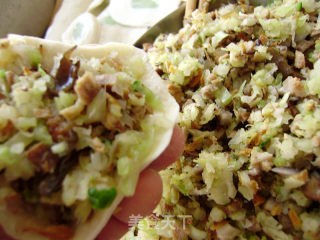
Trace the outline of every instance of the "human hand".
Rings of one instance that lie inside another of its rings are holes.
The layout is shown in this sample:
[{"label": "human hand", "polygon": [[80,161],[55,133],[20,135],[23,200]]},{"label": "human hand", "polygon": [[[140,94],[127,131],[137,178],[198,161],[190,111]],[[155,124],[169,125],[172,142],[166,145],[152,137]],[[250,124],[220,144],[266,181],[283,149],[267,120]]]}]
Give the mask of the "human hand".
[{"label": "human hand", "polygon": [[141,173],[139,179],[134,196],[123,199],[119,206],[118,206],[120,210],[112,216],[107,224],[96,239],[99,240],[119,240],[129,229],[128,223],[129,221],[129,216],[136,216],[140,215],[144,217],[152,213],[153,209],[156,207],[160,200],[162,195],[162,183],[160,175],[156,172],[165,168],[177,160],[182,153],[184,144],[184,137],[182,131],[179,127],[175,126],[171,140],[168,146],[160,156],[146,169]]}]

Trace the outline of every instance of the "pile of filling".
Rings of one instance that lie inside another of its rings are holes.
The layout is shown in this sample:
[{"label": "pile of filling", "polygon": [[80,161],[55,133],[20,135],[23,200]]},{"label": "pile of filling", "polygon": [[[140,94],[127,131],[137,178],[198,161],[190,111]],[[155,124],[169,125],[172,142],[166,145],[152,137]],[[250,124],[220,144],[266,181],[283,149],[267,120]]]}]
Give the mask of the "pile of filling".
[{"label": "pile of filling", "polygon": [[[144,60],[139,56],[132,56],[128,65],[123,66],[116,51],[102,59],[93,58],[86,60],[71,56],[74,48],[53,58],[54,66],[51,70],[42,67],[42,50],[28,45],[10,45],[3,43],[0,50],[0,194],[0,204],[14,215],[37,217],[43,226],[26,228],[21,230],[34,232],[52,239],[67,239],[73,235],[75,225],[84,222],[92,216],[94,210],[104,209],[111,205],[119,192],[126,196],[133,194],[140,169],[138,168],[151,147],[157,122],[154,118],[164,118],[158,110],[162,108],[162,101],[154,93],[139,80],[146,70]],[[1,222],[6,221],[7,216],[1,216]]]},{"label": "pile of filling", "polygon": [[181,106],[179,125],[184,129],[187,139],[183,155],[177,162],[161,173],[164,183],[163,198],[154,215],[141,221],[137,227],[127,235],[128,239],[136,235],[141,239],[216,239],[223,240],[242,239],[257,240],[278,239],[276,240],[320,239],[320,56],[320,3],[314,0],[277,0],[267,6],[254,6],[247,3],[230,4],[208,13],[195,11],[190,22],[176,34],[160,35],[153,45],[145,45],[150,60],[157,71],[168,84],[169,91]]}]

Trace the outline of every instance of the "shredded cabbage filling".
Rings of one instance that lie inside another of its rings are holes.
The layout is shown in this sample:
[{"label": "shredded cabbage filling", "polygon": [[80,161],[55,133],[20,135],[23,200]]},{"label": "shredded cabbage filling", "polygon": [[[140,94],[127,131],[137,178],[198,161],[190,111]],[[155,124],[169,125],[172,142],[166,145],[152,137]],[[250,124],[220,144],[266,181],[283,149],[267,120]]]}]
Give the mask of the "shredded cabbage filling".
[{"label": "shredded cabbage filling", "polygon": [[[161,99],[139,80],[142,72],[146,71],[142,57],[135,57],[130,60],[129,66],[123,66],[117,57],[99,60],[94,58],[87,60],[76,57],[70,58],[73,48],[64,54],[54,58],[54,68],[49,70],[42,66],[42,56],[40,50],[27,45],[10,46],[2,45],[0,49],[0,162],[0,191],[9,188],[8,194],[1,197],[11,211],[29,211],[43,222],[59,231],[59,226],[72,227],[76,223],[86,222],[94,210],[104,209],[110,206],[120,191],[122,195],[128,196],[134,193],[139,172],[137,168],[151,147],[154,137],[154,129],[156,125],[153,121],[155,110],[162,109]],[[17,53],[25,57],[20,64],[22,67],[15,66],[11,63],[18,60]],[[46,230],[29,229],[41,235],[46,234]],[[72,229],[68,231],[62,230],[72,235]],[[159,114],[155,117],[163,117]]]},{"label": "shredded cabbage filling", "polygon": [[[183,155],[178,162],[161,172],[164,184],[163,197],[155,213],[162,217],[171,216],[172,225],[178,226],[184,225],[180,215],[192,216],[192,224],[186,224],[184,229],[175,226],[169,232],[160,227],[164,220],[146,219],[156,234],[151,235],[142,227],[136,229],[139,239],[250,239],[284,239],[288,240],[299,239],[320,240],[319,210],[320,192],[320,124],[320,99],[319,20],[320,2],[312,0],[277,0],[267,6],[248,5],[248,1],[223,6],[213,12],[205,13],[198,10],[193,12],[191,20],[176,34],[160,35],[147,51],[151,62],[162,78],[169,81],[169,90],[181,107],[179,124],[185,131],[187,140]],[[202,215],[194,214],[201,211]]]}]

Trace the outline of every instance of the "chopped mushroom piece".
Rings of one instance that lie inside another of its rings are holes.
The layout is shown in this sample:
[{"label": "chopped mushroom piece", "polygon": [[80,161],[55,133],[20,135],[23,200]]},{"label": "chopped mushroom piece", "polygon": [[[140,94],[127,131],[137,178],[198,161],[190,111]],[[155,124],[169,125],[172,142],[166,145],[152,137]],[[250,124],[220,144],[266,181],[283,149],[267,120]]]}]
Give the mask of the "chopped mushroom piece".
[{"label": "chopped mushroom piece", "polygon": [[88,72],[85,73],[85,74],[76,81],[75,90],[75,91],[80,99],[86,103],[90,103],[97,94],[98,93],[100,88],[92,73]]},{"label": "chopped mushroom piece", "polygon": [[168,89],[170,93],[175,99],[179,104],[181,104],[184,98],[184,95],[180,86],[174,84],[170,84],[168,87]]},{"label": "chopped mushroom piece", "polygon": [[214,97],[214,93],[217,89],[217,87],[213,84],[209,84],[201,88],[201,91],[202,95],[209,99],[215,98]]},{"label": "chopped mushroom piece", "polygon": [[283,87],[285,91],[290,93],[295,96],[302,97],[306,96],[305,95],[305,91],[304,86],[300,79],[296,77],[289,76],[283,83]]},{"label": "chopped mushroom piece", "polygon": [[220,124],[223,126],[227,126],[231,123],[232,119],[232,113],[228,111],[221,111],[221,114],[219,116]]},{"label": "chopped mushroom piece", "polygon": [[297,43],[296,48],[298,50],[302,52],[304,52],[314,45],[314,41],[309,40],[305,40],[305,39]]},{"label": "chopped mushroom piece", "polygon": [[44,173],[52,172],[56,165],[59,161],[59,157],[57,155],[53,154],[49,146],[46,145],[42,143],[38,143],[30,148],[26,153],[27,159],[28,157],[29,161],[33,163],[35,167]]},{"label": "chopped mushroom piece", "polygon": [[316,29],[314,28],[311,33],[311,37],[319,36],[320,34],[320,29]]},{"label": "chopped mushroom piece", "polygon": [[315,201],[320,201],[320,179],[319,174],[315,173],[313,174],[312,174],[309,180],[306,184],[303,189],[303,193],[309,198]]},{"label": "chopped mushroom piece", "polygon": [[305,67],[305,57],[303,53],[297,50],[296,49],[295,56],[295,61],[294,66],[297,68],[301,69]]}]

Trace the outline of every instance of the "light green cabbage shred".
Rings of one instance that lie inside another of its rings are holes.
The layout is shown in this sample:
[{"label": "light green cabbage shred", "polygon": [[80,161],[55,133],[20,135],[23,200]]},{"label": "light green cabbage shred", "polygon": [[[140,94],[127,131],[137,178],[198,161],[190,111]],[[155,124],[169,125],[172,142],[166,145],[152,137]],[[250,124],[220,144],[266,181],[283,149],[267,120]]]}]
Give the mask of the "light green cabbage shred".
[{"label": "light green cabbage shred", "polygon": [[282,240],[291,240],[293,239],[292,236],[288,235],[282,231],[282,227],[280,223],[271,216],[266,214],[267,213],[260,211],[257,215],[257,220],[261,225],[264,231],[267,235],[273,239]]}]

